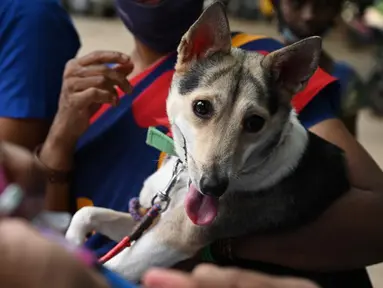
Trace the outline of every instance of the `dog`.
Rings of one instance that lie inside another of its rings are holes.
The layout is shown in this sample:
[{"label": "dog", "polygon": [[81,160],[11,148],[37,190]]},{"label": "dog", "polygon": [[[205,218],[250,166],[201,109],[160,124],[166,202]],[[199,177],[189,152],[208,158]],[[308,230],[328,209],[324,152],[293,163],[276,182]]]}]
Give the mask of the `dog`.
[{"label": "dog", "polygon": [[[158,191],[166,186],[173,175],[173,167],[179,159],[186,168],[181,173],[170,194],[172,201],[156,225],[149,230],[135,243],[104,264],[131,281],[138,281],[147,269],[154,266],[169,267],[194,255],[202,248],[219,239],[255,234],[276,233],[297,228],[314,220],[332,203],[350,188],[344,156],[342,150],[307,131],[300,123],[290,103],[293,96],[304,88],[310,78],[317,69],[321,51],[321,39],[317,37],[308,38],[264,56],[260,54],[231,47],[230,29],[224,6],[218,1],[207,8],[182,39],[178,49],[178,58],[167,102],[167,111],[178,157],[168,157],[162,166],[145,181],[140,196],[140,203],[145,207],[151,207],[151,200]],[[97,207],[85,207],[75,214],[65,237],[80,246],[89,232],[95,230],[118,242],[133,229],[135,223],[130,214]]]}]

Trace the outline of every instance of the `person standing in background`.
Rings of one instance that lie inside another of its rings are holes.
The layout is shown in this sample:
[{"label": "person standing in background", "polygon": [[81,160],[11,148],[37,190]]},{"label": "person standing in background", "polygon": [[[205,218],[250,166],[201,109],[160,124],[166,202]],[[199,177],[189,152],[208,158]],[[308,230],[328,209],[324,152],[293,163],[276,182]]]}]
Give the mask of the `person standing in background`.
[{"label": "person standing in background", "polygon": [[80,40],[67,12],[63,8],[59,0],[0,0],[0,7],[0,128],[0,140],[6,140],[23,146],[31,150],[44,140],[57,109],[62,81],[62,75],[66,62],[75,56],[80,47]]},{"label": "person standing in background", "polygon": [[[272,0],[278,20],[278,28],[286,44],[290,44],[310,36],[318,36],[325,37],[329,31],[333,28],[340,15],[343,6],[344,0]],[[340,99],[333,99],[332,103],[341,114],[339,116],[352,135],[356,136],[357,113],[362,103],[362,99],[364,92],[364,86],[359,76],[353,68],[347,63],[334,60],[327,52],[323,50],[320,63],[321,68],[331,75],[339,79],[341,90]]]}]

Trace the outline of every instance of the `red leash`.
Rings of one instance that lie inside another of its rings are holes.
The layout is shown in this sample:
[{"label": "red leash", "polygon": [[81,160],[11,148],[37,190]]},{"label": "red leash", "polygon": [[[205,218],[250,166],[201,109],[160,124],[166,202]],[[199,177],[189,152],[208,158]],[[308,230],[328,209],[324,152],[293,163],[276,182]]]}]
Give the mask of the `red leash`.
[{"label": "red leash", "polygon": [[152,225],[155,220],[159,215],[161,211],[161,207],[159,204],[155,204],[150,208],[141,220],[139,224],[135,227],[130,235],[125,237],[115,246],[106,254],[99,259],[99,263],[103,264],[110,260],[121,252],[126,248],[130,247],[133,242],[140,238],[145,231]]},{"label": "red leash", "polygon": [[[114,247],[106,254],[99,259],[99,263],[103,264],[110,260],[121,252],[126,248],[131,246],[132,242],[138,240],[142,235],[153,223],[160,213],[165,212],[169,206],[170,200],[169,194],[172,189],[178,180],[181,172],[183,171],[184,167],[179,159],[178,159],[174,167],[172,177],[170,181],[164,190],[159,192],[153,197],[152,202],[152,206],[141,219],[138,224],[130,235],[125,237]],[[129,209],[132,215],[133,219],[139,219],[140,216],[138,212],[139,210],[139,202],[132,199],[131,202],[132,209]],[[159,201],[159,203],[155,203]]]}]

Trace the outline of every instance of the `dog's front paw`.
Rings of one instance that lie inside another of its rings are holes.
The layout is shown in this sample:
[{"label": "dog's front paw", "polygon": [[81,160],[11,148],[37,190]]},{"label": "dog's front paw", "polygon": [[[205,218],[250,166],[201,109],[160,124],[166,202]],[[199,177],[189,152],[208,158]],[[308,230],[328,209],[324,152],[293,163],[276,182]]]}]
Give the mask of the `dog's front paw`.
[{"label": "dog's front paw", "polygon": [[78,231],[77,229],[71,229],[71,226],[67,231],[65,238],[70,242],[76,245],[76,246],[80,246],[84,243],[85,239],[85,235],[83,235],[82,231]]},{"label": "dog's front paw", "polygon": [[85,207],[77,211],[77,212],[73,217],[65,236],[67,240],[76,245],[79,246],[83,244],[85,240],[88,233],[92,232],[92,212],[94,208],[95,207]]}]

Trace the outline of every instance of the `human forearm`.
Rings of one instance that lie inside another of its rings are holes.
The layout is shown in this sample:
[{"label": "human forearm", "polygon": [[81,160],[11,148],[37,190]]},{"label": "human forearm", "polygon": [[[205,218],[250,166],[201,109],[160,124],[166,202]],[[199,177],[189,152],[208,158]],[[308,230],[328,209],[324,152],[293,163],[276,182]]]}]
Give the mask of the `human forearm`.
[{"label": "human forearm", "polygon": [[276,236],[266,236],[250,238],[235,244],[235,254],[240,257],[275,263],[298,269],[317,270],[333,270],[357,268],[377,263],[383,261],[383,225],[381,219],[383,219],[383,193],[370,192],[354,189],[335,203],[315,222],[294,232]]},{"label": "human forearm", "polygon": [[360,189],[370,191],[383,192],[383,175],[382,171],[377,164],[364,148],[361,146],[347,130],[342,122],[337,119],[331,119],[322,122],[309,129],[314,133],[320,137],[336,145],[345,151],[346,160],[350,176],[350,181],[352,186]]},{"label": "human forearm", "polygon": [[295,268],[317,270],[328,270],[361,267],[383,261],[383,231],[381,221],[383,217],[383,173],[371,157],[353,138],[339,120],[333,119],[324,121],[310,129],[313,133],[342,148],[345,152],[348,168],[350,172],[350,181],[353,188],[340,199],[333,204],[317,221],[291,233],[272,236],[258,236],[236,241],[234,249],[239,257],[275,263]]},{"label": "human forearm", "polygon": [[[65,134],[61,128],[63,123],[56,119],[52,126],[49,134],[41,149],[39,156],[40,162],[49,169],[60,171],[65,171],[70,172],[73,168],[73,157],[75,144],[75,140],[71,140],[65,137]],[[45,203],[46,209],[56,211],[68,211],[70,207],[69,194],[69,189],[70,183],[52,183],[51,181],[47,181]]]},{"label": "human forearm", "polygon": [[[77,59],[73,59],[68,62],[64,72],[62,89],[59,104],[59,108],[47,138],[42,148],[40,155],[41,162],[49,169],[59,171],[69,171],[73,170],[73,157],[77,141],[84,133],[88,128],[90,124],[90,119],[102,104],[117,104],[118,98],[115,86],[120,87],[124,92],[129,93],[132,89],[127,79],[127,75],[129,75],[133,68],[130,57],[122,53],[107,51],[98,51]],[[47,208],[55,210],[68,210],[69,206],[69,183],[64,184],[60,183],[54,184],[48,182],[47,193]],[[118,69],[109,68],[104,64],[116,62]]]},{"label": "human forearm", "polygon": [[[0,260],[0,279],[1,287],[7,287],[22,288],[26,287],[33,288],[80,288],[84,287],[101,288],[106,288],[110,287],[101,275],[83,265],[77,258],[59,245],[43,237],[26,222],[10,219],[3,219],[0,223],[0,252],[2,256]],[[52,278],[56,282],[52,285]]]},{"label": "human forearm", "polygon": [[38,145],[43,142],[46,137],[49,127],[49,122],[41,120],[33,119],[23,119],[1,118],[0,116],[0,140],[5,141],[19,145],[26,148],[31,151]]},{"label": "human forearm", "polygon": [[51,211],[69,211],[70,209],[69,188],[69,184],[47,184],[46,190],[45,203],[45,209]]}]

